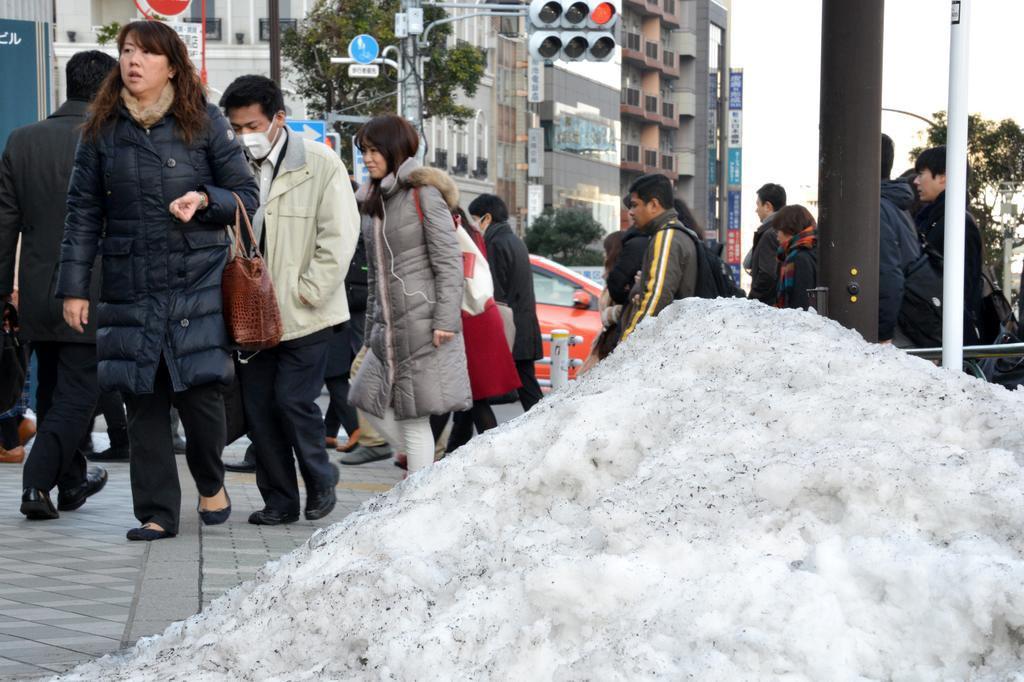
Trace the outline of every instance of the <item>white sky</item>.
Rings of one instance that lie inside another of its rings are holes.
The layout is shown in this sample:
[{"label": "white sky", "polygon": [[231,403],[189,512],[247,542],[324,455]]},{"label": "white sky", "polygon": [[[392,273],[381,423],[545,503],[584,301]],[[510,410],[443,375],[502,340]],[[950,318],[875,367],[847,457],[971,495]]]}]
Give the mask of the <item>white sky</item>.
[{"label": "white sky", "polygon": [[[766,182],[777,182],[785,186],[792,204],[817,196],[821,0],[732,0],[732,66],[744,69],[743,164],[743,210],[744,254],[758,222],[753,210],[755,190]],[[926,116],[947,108],[950,0],[886,0],[883,81],[883,107],[906,110]],[[991,119],[1013,118],[1024,125],[1024,88],[1020,83],[1024,3],[1019,0],[972,0],[969,110]],[[924,123],[903,115],[882,112],[882,128],[896,143],[895,176],[911,166],[908,150],[924,141]]]}]

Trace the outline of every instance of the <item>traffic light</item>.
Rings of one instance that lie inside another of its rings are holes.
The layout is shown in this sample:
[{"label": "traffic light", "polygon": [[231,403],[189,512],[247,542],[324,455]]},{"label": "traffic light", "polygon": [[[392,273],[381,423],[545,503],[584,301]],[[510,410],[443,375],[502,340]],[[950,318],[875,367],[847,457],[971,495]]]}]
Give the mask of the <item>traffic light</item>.
[{"label": "traffic light", "polygon": [[616,43],[612,30],[619,18],[619,11],[614,2],[606,0],[531,0],[529,8],[529,52],[533,58],[543,60],[585,61],[608,61],[614,54]]}]

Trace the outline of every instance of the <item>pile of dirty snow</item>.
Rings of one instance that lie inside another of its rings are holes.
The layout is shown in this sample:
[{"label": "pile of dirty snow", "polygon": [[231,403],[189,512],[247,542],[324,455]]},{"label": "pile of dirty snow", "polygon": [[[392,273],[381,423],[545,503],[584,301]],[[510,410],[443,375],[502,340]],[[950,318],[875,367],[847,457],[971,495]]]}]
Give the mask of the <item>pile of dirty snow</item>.
[{"label": "pile of dirty snow", "polygon": [[140,644],[125,657],[107,657],[75,670],[70,679],[138,680],[331,679],[684,679],[1006,679],[1024,668],[1024,508],[1021,451],[1024,397],[874,344],[818,316],[740,301],[685,300],[650,321],[589,376],[346,518],[212,604],[206,611]]}]

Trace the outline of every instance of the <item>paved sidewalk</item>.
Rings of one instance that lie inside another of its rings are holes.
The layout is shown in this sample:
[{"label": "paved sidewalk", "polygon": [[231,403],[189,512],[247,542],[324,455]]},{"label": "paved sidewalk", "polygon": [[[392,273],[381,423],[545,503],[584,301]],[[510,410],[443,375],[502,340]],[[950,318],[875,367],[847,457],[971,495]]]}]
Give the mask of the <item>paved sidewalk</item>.
[{"label": "paved sidewalk", "polygon": [[[125,540],[125,530],[138,524],[133,516],[127,463],[105,464],[111,478],[105,489],[77,511],[62,513],[58,521],[30,522],[20,515],[21,465],[0,464],[0,680],[19,680],[59,673],[91,658],[114,652],[145,636],[161,633],[170,623],[193,615],[228,589],[252,577],[261,566],[302,544],[317,528],[338,521],[373,496],[388,489],[401,480],[403,472],[388,461],[341,469],[336,511],[320,522],[302,521],[281,528],[248,525],[248,513],[263,506],[253,475],[228,473],[226,484],[234,506],[231,519],[221,526],[201,527],[195,510],[197,494],[182,456],[178,460],[182,491],[182,526],[177,538],[150,543],[135,543]],[[240,441],[225,452],[225,460],[241,459],[246,444]]]}]

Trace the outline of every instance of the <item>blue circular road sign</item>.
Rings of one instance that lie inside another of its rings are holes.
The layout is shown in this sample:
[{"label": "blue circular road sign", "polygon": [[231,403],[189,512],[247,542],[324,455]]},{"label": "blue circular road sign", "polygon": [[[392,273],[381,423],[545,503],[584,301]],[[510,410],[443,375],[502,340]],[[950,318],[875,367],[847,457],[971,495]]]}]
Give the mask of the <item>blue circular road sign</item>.
[{"label": "blue circular road sign", "polygon": [[355,37],[350,43],[348,49],[349,56],[359,64],[371,64],[379,55],[379,44],[375,38],[367,34],[362,34]]}]

